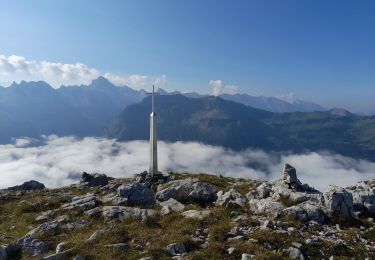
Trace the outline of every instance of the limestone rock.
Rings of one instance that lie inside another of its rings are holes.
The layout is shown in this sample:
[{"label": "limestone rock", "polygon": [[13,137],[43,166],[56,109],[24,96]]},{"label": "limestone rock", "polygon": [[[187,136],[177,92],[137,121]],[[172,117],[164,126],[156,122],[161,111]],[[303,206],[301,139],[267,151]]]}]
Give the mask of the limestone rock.
[{"label": "limestone rock", "polygon": [[182,255],[182,254],[186,253],[186,250],[184,245],[180,243],[172,243],[174,244],[170,244],[166,247],[166,251],[172,256]]},{"label": "limestone rock", "polygon": [[61,206],[62,209],[67,209],[80,208],[84,210],[88,210],[97,207],[99,204],[99,202],[95,196],[96,195],[90,194],[85,194],[87,195],[73,197],[71,202],[69,203],[67,203]]},{"label": "limestone rock", "polygon": [[103,186],[108,184],[108,178],[105,174],[101,174],[95,173],[96,174],[91,174],[84,172],[83,172],[81,176],[80,186],[88,187]]},{"label": "limestone rock", "polygon": [[186,218],[195,218],[202,219],[210,214],[210,210],[199,211],[197,210],[187,210],[189,211],[185,211],[181,214]]},{"label": "limestone rock", "polygon": [[354,217],[353,199],[352,194],[343,188],[338,187],[334,186],[330,186],[330,188],[324,195],[324,203],[326,207],[326,211],[330,218],[331,217],[336,216],[345,219],[350,219]]},{"label": "limestone rock", "polygon": [[281,181],[281,183],[286,184],[288,188],[294,191],[306,192],[311,193],[317,193],[318,191],[306,184],[302,184],[298,178],[297,179],[296,169],[292,166],[288,164],[285,164],[283,173],[283,177]]},{"label": "limestone rock", "polygon": [[284,165],[283,176],[283,181],[286,183],[291,185],[296,184],[299,182],[298,177],[297,179],[296,169],[292,166],[288,164],[286,164]]},{"label": "limestone rock", "polygon": [[251,260],[252,258],[253,257],[249,254],[243,253],[241,256],[241,260]]},{"label": "limestone rock", "polygon": [[298,205],[289,207],[282,210],[282,214],[291,215],[295,216],[296,217],[302,221],[308,221],[312,220],[317,222],[319,223],[323,223],[326,219],[326,217],[324,213],[324,208],[318,205],[312,203],[308,201],[307,201]]},{"label": "limestone rock", "polygon": [[[16,244],[7,244],[9,245],[4,245],[0,246],[0,260],[14,259],[18,259],[21,251],[21,246]],[[1,258],[4,257],[6,258]]]},{"label": "limestone rock", "polygon": [[6,247],[4,246],[0,246],[0,260],[7,260],[8,258],[7,252],[6,251]]},{"label": "limestone rock", "polygon": [[305,260],[305,258],[303,254],[300,249],[299,249],[295,247],[290,247],[283,252],[291,259],[301,260]]},{"label": "limestone rock", "polygon": [[167,182],[171,179],[169,175],[167,174],[158,173],[156,174],[155,172],[153,176],[149,176],[147,171],[144,171],[144,172],[137,174],[134,175],[135,180],[139,183],[146,183],[148,186],[155,185],[163,184]]},{"label": "limestone rock", "polygon": [[26,236],[29,236],[34,238],[38,236],[50,235],[51,236],[57,235],[61,233],[61,222],[57,221],[50,221],[52,222],[47,222],[40,225],[36,228],[28,232]]},{"label": "limestone rock", "polygon": [[64,251],[67,244],[66,242],[63,242],[59,243],[56,247],[56,253],[60,253]]},{"label": "limestone rock", "polygon": [[169,200],[161,202],[160,205],[162,206],[161,213],[163,215],[170,214],[168,213],[174,212],[178,212],[183,211],[185,207],[183,204],[172,198],[169,199]]},{"label": "limestone rock", "polygon": [[210,184],[202,182],[197,182],[192,186],[192,190],[189,194],[189,200],[197,202],[207,203],[215,201],[217,198],[216,192]]},{"label": "limestone rock", "polygon": [[155,211],[150,209],[144,209],[136,208],[121,206],[101,206],[103,207],[98,207],[85,212],[85,214],[89,216],[93,216],[97,214],[101,214],[104,218],[106,221],[117,220],[123,220],[129,218],[136,218],[144,220],[151,216],[155,214]]},{"label": "limestone rock", "polygon": [[64,225],[63,226],[64,231],[68,233],[71,232],[76,231],[76,230],[84,228],[86,225],[87,227],[88,222],[85,220],[79,220],[74,222],[68,223]]},{"label": "limestone rock", "polygon": [[46,210],[48,211],[41,212],[41,214],[35,218],[35,221],[46,221],[50,219],[55,212],[55,210]]},{"label": "limestone rock", "polygon": [[315,238],[309,238],[305,240],[305,244],[309,246],[316,246],[320,244],[319,240]]},{"label": "limestone rock", "polygon": [[31,236],[27,235],[23,237],[16,241],[16,244],[21,246],[22,248],[22,252],[27,254],[36,255],[42,254],[48,252],[49,250],[47,244],[42,241],[38,239],[32,238]]},{"label": "limestone rock", "polygon": [[276,201],[282,199],[280,198],[285,198],[295,203],[301,203],[309,200],[313,201],[317,203],[322,203],[323,199],[323,194],[320,192],[308,186],[309,185],[296,184],[292,187],[285,183],[281,180],[277,180],[273,182],[272,183],[272,190],[271,194],[272,198]]},{"label": "limestone rock", "polygon": [[37,181],[33,180],[27,182],[25,182],[21,185],[19,185],[7,188],[7,190],[14,191],[19,191],[34,190],[38,190],[45,189],[45,185]]},{"label": "limestone rock", "polygon": [[265,220],[261,226],[260,229],[273,229],[274,227],[275,226],[273,221],[271,220]]},{"label": "limestone rock", "polygon": [[258,194],[261,199],[269,197],[272,190],[272,185],[270,183],[266,182],[263,183],[256,188],[256,190]]},{"label": "limestone rock", "polygon": [[235,252],[236,249],[233,247],[231,247],[227,249],[228,254],[231,255]]},{"label": "limestone rock", "polygon": [[371,191],[363,190],[356,190],[352,192],[353,200],[353,204],[354,210],[358,211],[365,212],[375,213],[375,193]]},{"label": "limestone rock", "polygon": [[246,202],[246,198],[240,194],[240,193],[233,189],[230,189],[230,190],[224,193],[222,192],[224,191],[219,191],[217,194],[217,198],[216,205],[228,207],[229,206],[235,206],[244,207]]},{"label": "limestone rock", "polygon": [[86,241],[87,242],[93,242],[95,241],[102,236],[104,236],[108,231],[104,229],[99,229],[95,231]]},{"label": "limestone rock", "polygon": [[172,198],[180,202],[187,202],[189,201],[201,203],[209,203],[215,201],[217,197],[216,193],[211,185],[207,183],[201,182],[196,179],[188,179],[171,181],[166,184],[167,186],[161,184],[161,188],[156,194],[156,198],[160,201],[164,201],[168,200]]},{"label": "limestone rock", "polygon": [[366,212],[375,213],[375,180],[368,180],[366,181],[362,181],[356,184],[355,186],[349,187],[346,189],[352,194],[353,200],[353,206],[355,211]]},{"label": "limestone rock", "polygon": [[124,205],[133,206],[139,206],[152,207],[156,204],[155,195],[153,191],[144,183],[136,183],[132,184],[129,184],[120,186],[117,191],[117,196],[123,199],[124,199],[125,203]]},{"label": "limestone rock", "polygon": [[272,200],[272,199],[273,198],[269,197],[265,199],[253,199],[249,201],[250,209],[254,211],[255,213],[260,214],[268,214],[273,217],[274,217],[278,216],[285,207],[283,204],[277,201]]},{"label": "limestone rock", "polygon": [[70,251],[66,251],[57,253],[41,258],[43,260],[68,260],[67,253],[72,250],[68,250]]}]

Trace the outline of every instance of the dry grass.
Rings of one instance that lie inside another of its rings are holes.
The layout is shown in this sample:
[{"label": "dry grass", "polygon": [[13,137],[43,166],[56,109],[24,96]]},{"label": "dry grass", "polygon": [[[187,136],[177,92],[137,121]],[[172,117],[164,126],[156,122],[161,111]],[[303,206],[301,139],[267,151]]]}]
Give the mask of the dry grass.
[{"label": "dry grass", "polygon": [[[256,229],[242,240],[228,241],[228,233],[234,226],[249,227],[258,227],[259,223],[247,206],[243,208],[225,208],[209,205],[211,212],[209,216],[203,219],[191,219],[182,217],[180,213],[174,213],[164,216],[160,215],[160,206],[156,207],[157,214],[143,222],[137,219],[127,219],[121,222],[105,222],[101,216],[86,217],[81,210],[61,210],[52,216],[51,220],[56,217],[65,214],[69,216],[69,222],[80,220],[86,220],[90,223],[83,228],[69,234],[56,236],[46,235],[40,238],[48,243],[51,249],[47,255],[52,254],[57,244],[61,242],[67,242],[67,248],[74,248],[69,254],[70,259],[78,254],[83,256],[87,259],[124,259],[135,260],[149,255],[155,259],[170,259],[165,249],[168,244],[175,243],[183,243],[190,254],[189,259],[198,260],[215,259],[240,259],[243,252],[254,255],[256,259],[287,259],[282,254],[282,250],[291,246],[293,241],[303,244],[302,249],[312,259],[322,259],[321,249],[326,256],[335,255],[335,259],[363,259],[368,255],[365,248],[359,243],[350,243],[351,249],[333,249],[330,242],[324,241],[318,246],[304,246],[304,240],[322,229],[320,226],[310,228],[301,235],[296,231],[290,235],[277,233],[273,230],[262,230]],[[67,202],[61,194],[81,195],[89,193],[103,195],[99,188],[81,189],[70,187],[56,190],[30,192],[18,198],[13,192],[6,196],[0,196],[0,244],[10,243],[23,236],[31,229],[40,225],[34,219],[43,211],[59,208],[63,203]],[[201,174],[178,174],[173,174],[175,179],[180,179],[192,177],[214,185],[217,190],[228,190],[236,180],[231,178],[220,178],[213,175]],[[196,230],[208,230],[208,247],[200,248],[192,238]],[[248,181],[242,181],[234,188],[244,195],[256,186],[256,182]],[[283,216],[277,219],[286,222],[297,230],[302,227],[302,222],[292,216]],[[97,229],[105,229],[109,231],[93,243],[85,242]],[[356,231],[349,229],[342,231],[343,238],[348,241],[352,241],[356,235]],[[128,243],[128,249],[108,249],[104,246],[116,243]],[[375,230],[363,232],[363,237],[375,243]],[[206,209],[198,204],[191,203],[186,205],[185,210],[201,210]],[[233,223],[233,217],[241,214],[247,215],[246,219],[237,223]],[[293,202],[283,197],[282,202],[289,207]],[[230,246],[236,248],[235,252],[230,256],[227,251]],[[39,257],[24,256],[23,259],[38,259]],[[249,238],[255,239],[259,242],[248,242]],[[365,225],[370,226],[370,222]]]}]

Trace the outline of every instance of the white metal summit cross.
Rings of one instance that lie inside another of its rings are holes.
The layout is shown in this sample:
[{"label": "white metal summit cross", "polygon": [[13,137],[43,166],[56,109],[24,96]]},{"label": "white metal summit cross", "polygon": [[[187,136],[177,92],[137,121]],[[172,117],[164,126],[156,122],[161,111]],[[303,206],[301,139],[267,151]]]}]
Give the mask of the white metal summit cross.
[{"label": "white metal summit cross", "polygon": [[157,134],[155,121],[155,117],[156,115],[154,111],[154,96],[159,94],[160,93],[155,93],[154,88],[154,84],[153,87],[152,93],[146,93],[151,95],[152,97],[152,111],[150,115],[150,161],[149,172],[149,176],[153,177],[154,175],[158,174],[158,170],[157,149]]}]

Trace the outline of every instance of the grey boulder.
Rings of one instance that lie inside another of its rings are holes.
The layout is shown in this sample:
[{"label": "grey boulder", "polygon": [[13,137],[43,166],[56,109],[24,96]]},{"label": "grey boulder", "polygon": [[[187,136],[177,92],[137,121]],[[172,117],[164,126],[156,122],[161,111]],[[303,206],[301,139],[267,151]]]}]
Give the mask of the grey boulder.
[{"label": "grey boulder", "polygon": [[27,254],[36,255],[42,254],[48,252],[49,250],[47,244],[40,240],[32,237],[28,235],[25,236],[16,241],[16,244],[21,246],[22,248],[22,252]]},{"label": "grey boulder", "polygon": [[252,258],[252,256],[250,254],[244,253],[241,255],[241,260],[251,260]]},{"label": "grey boulder", "polygon": [[185,211],[181,214],[186,218],[193,218],[202,219],[210,214],[210,210],[205,210],[201,211],[195,210],[188,210],[186,211]]},{"label": "grey boulder", "polygon": [[129,218],[134,218],[144,220],[151,216],[155,214],[155,211],[151,209],[143,209],[130,207],[120,206],[101,206],[103,207],[99,207],[86,211],[85,213],[86,215],[91,216],[102,215],[103,219],[107,221],[116,220],[121,220],[119,221]]},{"label": "grey boulder", "polygon": [[80,208],[84,210],[88,210],[97,207],[99,204],[99,202],[95,195],[91,194],[85,194],[87,195],[73,197],[70,203],[65,203],[67,204],[62,205],[62,209],[67,209]]},{"label": "grey boulder", "polygon": [[217,194],[217,198],[216,205],[227,207],[231,206],[235,206],[244,207],[246,202],[246,198],[234,189],[230,189],[230,190],[224,193],[223,191],[219,191]]},{"label": "grey boulder", "polygon": [[297,177],[296,170],[294,167],[288,164],[286,164],[284,165],[283,176],[283,180],[285,183],[291,185],[300,183]]},{"label": "grey boulder", "polygon": [[45,189],[45,185],[37,181],[33,180],[27,182],[25,182],[21,185],[19,185],[7,188],[7,190],[13,191],[17,191],[34,190],[38,190]]},{"label": "grey boulder", "polygon": [[282,210],[282,214],[291,215],[295,216],[296,217],[302,221],[306,222],[311,220],[315,221],[319,223],[323,223],[326,219],[325,213],[324,212],[324,208],[318,205],[312,203],[308,201],[307,201],[300,204],[286,208]]},{"label": "grey boulder", "polygon": [[70,250],[72,249],[65,251],[57,253],[41,258],[43,260],[68,260],[68,258],[67,253],[73,250]]},{"label": "grey boulder", "polygon": [[61,233],[61,222],[57,221],[50,221],[52,222],[47,222],[40,225],[34,229],[28,232],[26,235],[34,238],[38,236],[49,235],[53,236]]},{"label": "grey boulder", "polygon": [[124,204],[124,205],[131,206],[139,206],[152,207],[156,204],[155,195],[153,191],[148,187],[146,183],[135,183],[133,184],[121,185],[117,190],[117,196],[121,198]]},{"label": "grey boulder", "polygon": [[324,204],[326,208],[326,212],[329,217],[338,217],[342,219],[349,219],[354,218],[353,198],[351,193],[350,193],[345,189],[340,187],[334,186],[330,186],[329,190],[324,194]]},{"label": "grey boulder", "polygon": [[83,172],[81,176],[80,186],[88,187],[103,186],[107,185],[108,183],[108,178],[105,174],[101,174],[95,173],[96,174],[91,174],[84,172]]},{"label": "grey boulder", "polygon": [[6,260],[8,259],[7,250],[6,252],[6,247],[4,246],[0,246],[0,260]]},{"label": "grey boulder", "polygon": [[162,206],[161,213],[162,215],[166,215],[169,214],[173,212],[178,212],[183,211],[185,207],[183,204],[172,198],[169,199],[169,200],[161,202],[160,205]]},{"label": "grey boulder", "polygon": [[95,241],[106,234],[107,233],[109,232],[105,229],[99,229],[95,231],[86,241],[87,242],[93,242]]},{"label": "grey boulder", "polygon": [[353,200],[353,206],[355,211],[375,213],[375,180],[368,180],[366,181],[362,181],[358,183],[354,186],[350,187],[347,188],[350,193],[352,194]]},{"label": "grey boulder", "polygon": [[160,201],[164,201],[168,200],[172,198],[180,202],[188,202],[209,203],[214,201],[218,198],[214,189],[210,184],[203,182],[198,181],[197,179],[193,179],[189,178],[190,179],[177,180],[169,182],[165,185],[159,185],[161,186],[160,190],[156,194],[156,198]]},{"label": "grey boulder", "polygon": [[305,260],[305,258],[301,250],[295,247],[289,247],[288,249],[284,250],[284,254],[288,256],[291,259],[301,260]]},{"label": "grey boulder", "polygon": [[275,217],[279,215],[285,207],[281,202],[275,201],[270,197],[269,197],[265,199],[252,199],[249,201],[250,209],[256,213],[257,214],[268,214],[273,217]]},{"label": "grey boulder", "polygon": [[270,183],[266,182],[263,183],[256,188],[256,191],[258,195],[261,199],[269,197],[272,190],[272,185]]},{"label": "grey boulder", "polygon": [[77,230],[81,229],[87,226],[88,224],[89,223],[85,220],[79,220],[74,222],[68,223],[64,225],[63,226],[64,231],[68,233],[71,232],[73,232]]},{"label": "grey boulder", "polygon": [[186,250],[184,245],[180,243],[172,243],[174,244],[170,244],[166,247],[166,251],[172,256],[182,255],[182,254],[186,253]]}]

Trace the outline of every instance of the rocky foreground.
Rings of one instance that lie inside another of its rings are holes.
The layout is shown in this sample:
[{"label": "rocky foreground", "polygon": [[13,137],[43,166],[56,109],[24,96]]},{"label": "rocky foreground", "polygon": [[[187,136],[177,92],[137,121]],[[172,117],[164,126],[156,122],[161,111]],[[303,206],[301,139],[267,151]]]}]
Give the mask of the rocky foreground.
[{"label": "rocky foreground", "polygon": [[148,178],[146,172],[129,179],[113,179],[101,174],[83,173],[80,183],[59,189],[46,189],[43,184],[32,181],[0,191],[0,245],[0,260],[15,259],[174,259],[375,259],[375,181],[367,181],[345,188],[332,186],[327,192],[323,193],[299,181],[294,168],[287,164],[280,179],[272,182],[227,178],[201,174],[183,174],[171,173]]}]

